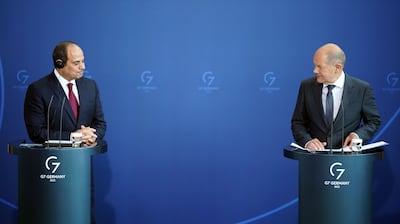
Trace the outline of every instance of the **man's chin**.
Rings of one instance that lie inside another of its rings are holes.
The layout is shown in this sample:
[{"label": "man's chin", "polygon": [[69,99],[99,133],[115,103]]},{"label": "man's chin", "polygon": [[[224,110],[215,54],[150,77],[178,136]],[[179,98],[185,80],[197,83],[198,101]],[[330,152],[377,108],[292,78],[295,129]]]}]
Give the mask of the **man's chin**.
[{"label": "man's chin", "polygon": [[318,78],[317,76],[316,78],[316,82],[319,83],[323,83],[324,81],[323,80]]}]

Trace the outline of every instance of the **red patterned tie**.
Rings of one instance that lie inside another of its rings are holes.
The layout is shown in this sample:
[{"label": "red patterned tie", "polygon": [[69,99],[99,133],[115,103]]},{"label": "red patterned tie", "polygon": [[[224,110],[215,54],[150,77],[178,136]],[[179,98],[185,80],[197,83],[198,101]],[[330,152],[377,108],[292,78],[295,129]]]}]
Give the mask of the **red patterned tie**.
[{"label": "red patterned tie", "polygon": [[69,98],[70,104],[74,113],[75,119],[77,119],[78,115],[78,104],[75,94],[73,92],[72,88],[73,84],[72,83],[68,83],[69,94]]}]

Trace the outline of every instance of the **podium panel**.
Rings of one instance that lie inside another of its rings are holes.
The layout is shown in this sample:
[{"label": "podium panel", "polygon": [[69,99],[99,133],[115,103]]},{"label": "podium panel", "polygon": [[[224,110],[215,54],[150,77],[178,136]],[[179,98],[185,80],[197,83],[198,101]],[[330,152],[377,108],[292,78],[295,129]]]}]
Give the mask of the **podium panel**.
[{"label": "podium panel", "polygon": [[375,160],[383,159],[383,149],[368,150],[368,152],[358,153],[338,153],[320,152],[312,153],[297,149],[287,148],[283,150],[285,157],[299,161],[299,224],[352,224],[359,223],[368,224],[372,222],[372,207],[371,203],[372,193],[373,165]]},{"label": "podium panel", "polygon": [[72,224],[86,224],[90,223],[91,215],[91,177],[92,167],[91,156],[97,154],[107,151],[107,146],[106,142],[99,142],[96,146],[85,148],[73,148],[69,147],[57,148],[29,147],[24,144],[13,144],[8,146],[9,153],[18,156],[18,205],[19,209],[18,214],[19,223],[24,224]]}]

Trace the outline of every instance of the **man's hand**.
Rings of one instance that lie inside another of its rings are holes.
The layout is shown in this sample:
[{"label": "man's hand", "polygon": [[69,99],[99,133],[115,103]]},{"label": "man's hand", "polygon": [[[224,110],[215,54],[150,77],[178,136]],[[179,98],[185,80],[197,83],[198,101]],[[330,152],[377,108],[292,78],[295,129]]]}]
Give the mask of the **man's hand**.
[{"label": "man's hand", "polygon": [[355,133],[353,132],[351,133],[347,136],[343,145],[343,149],[345,147],[351,147],[351,146],[352,139],[357,139],[360,137]]},{"label": "man's hand", "polygon": [[324,147],[325,147],[327,143],[325,142],[321,142],[319,139],[315,138],[306,143],[305,148],[309,149],[310,150],[315,151],[324,149]]},{"label": "man's hand", "polygon": [[83,125],[80,126],[82,127],[75,132],[82,133],[82,142],[85,144],[89,146],[95,145],[97,137],[96,133],[95,135],[96,129],[89,127],[87,127]]}]

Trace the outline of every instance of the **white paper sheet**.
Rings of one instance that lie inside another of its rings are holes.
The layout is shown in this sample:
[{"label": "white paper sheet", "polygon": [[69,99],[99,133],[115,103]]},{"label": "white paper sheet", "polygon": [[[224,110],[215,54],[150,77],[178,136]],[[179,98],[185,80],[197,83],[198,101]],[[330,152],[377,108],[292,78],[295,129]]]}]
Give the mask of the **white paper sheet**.
[{"label": "white paper sheet", "polygon": [[[378,147],[389,145],[390,144],[384,141],[380,141],[378,142],[372,143],[365,145],[364,144],[361,148],[361,152],[362,151]],[[313,150],[307,149],[295,143],[294,143],[289,144],[293,147],[310,152],[330,152],[331,150],[329,149]],[[350,147],[346,147],[344,148],[332,149],[332,153],[333,152],[353,152],[353,151]]]}]

